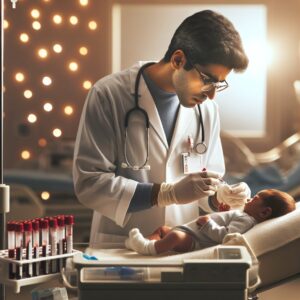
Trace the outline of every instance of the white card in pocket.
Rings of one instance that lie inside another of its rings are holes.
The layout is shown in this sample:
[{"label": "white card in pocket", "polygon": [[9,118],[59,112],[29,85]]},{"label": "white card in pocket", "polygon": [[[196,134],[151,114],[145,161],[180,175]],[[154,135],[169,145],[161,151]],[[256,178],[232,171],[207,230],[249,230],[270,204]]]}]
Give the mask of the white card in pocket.
[{"label": "white card in pocket", "polygon": [[191,152],[185,152],[187,153],[182,153],[183,171],[184,174],[188,174],[192,173],[201,172],[204,167],[203,165],[202,167],[202,162],[201,156],[195,153]]}]

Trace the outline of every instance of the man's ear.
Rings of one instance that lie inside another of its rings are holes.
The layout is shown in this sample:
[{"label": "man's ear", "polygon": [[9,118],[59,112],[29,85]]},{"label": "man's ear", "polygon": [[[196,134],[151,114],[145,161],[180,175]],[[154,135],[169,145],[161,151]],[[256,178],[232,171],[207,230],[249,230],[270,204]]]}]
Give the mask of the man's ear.
[{"label": "man's ear", "polygon": [[272,208],[267,206],[267,207],[262,208],[262,209],[259,214],[261,218],[265,220],[269,219],[272,214]]},{"label": "man's ear", "polygon": [[171,59],[171,64],[173,65],[174,69],[177,69],[184,65],[185,65],[186,61],[185,55],[183,51],[181,50],[177,50],[172,54]]}]

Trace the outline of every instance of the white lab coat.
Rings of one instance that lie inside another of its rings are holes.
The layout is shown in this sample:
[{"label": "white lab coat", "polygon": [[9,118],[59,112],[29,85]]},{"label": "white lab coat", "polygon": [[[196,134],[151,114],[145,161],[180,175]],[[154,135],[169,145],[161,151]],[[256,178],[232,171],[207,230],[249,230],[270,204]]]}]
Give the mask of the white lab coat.
[{"label": "white lab coat", "polygon": [[[171,144],[169,148],[159,115],[152,97],[142,77],[140,81],[139,92],[141,96],[139,100],[140,107],[147,111],[150,121],[150,139],[149,162],[151,170],[144,170],[134,171],[130,169],[123,169],[119,166],[124,162],[124,120],[126,112],[134,107],[134,86],[137,73],[142,64],[142,61],[129,69],[107,76],[96,82],[87,97],[83,110],[80,122],[75,145],[73,173],[76,194],[81,203],[94,210],[90,239],[90,248],[113,248],[124,247],[124,241],[130,229],[137,226],[144,235],[148,235],[158,227],[164,224],[171,226],[187,223],[198,216],[198,202],[184,205],[171,205],[165,208],[153,207],[149,209],[134,213],[127,213],[128,208],[135,191],[138,182],[160,183],[165,182],[174,182],[183,176],[183,171],[181,153],[188,151],[187,139],[189,134],[193,137],[196,143],[201,141],[201,129],[199,133],[199,116],[197,108],[187,108],[180,106]],[[200,164],[208,170],[223,174],[225,170],[222,148],[219,135],[220,127],[218,108],[215,101],[206,100],[201,106],[205,131],[205,141],[208,147],[208,152],[199,156]],[[140,165],[145,161],[146,153],[146,140],[144,120],[138,112],[130,118],[129,133],[127,144],[127,154],[129,161]],[[198,201],[207,202],[207,197]]]}]

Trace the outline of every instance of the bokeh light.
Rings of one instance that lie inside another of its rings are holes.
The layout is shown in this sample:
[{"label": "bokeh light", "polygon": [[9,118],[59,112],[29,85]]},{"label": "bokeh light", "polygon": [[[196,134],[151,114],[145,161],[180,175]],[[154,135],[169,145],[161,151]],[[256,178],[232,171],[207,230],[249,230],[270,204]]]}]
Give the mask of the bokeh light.
[{"label": "bokeh light", "polygon": [[61,53],[62,51],[62,46],[59,44],[54,44],[53,47],[53,51],[57,53]]},{"label": "bokeh light", "polygon": [[32,9],[31,12],[31,16],[36,19],[40,17],[40,14],[39,10],[35,9]]},{"label": "bokeh light", "polygon": [[88,90],[89,89],[90,89],[92,85],[91,81],[87,80],[83,82],[83,88]]},{"label": "bokeh light", "polygon": [[74,72],[78,70],[78,64],[75,62],[73,61],[68,64],[70,65],[68,65],[70,70]]},{"label": "bokeh light", "polygon": [[88,49],[85,47],[83,46],[79,48],[79,53],[84,56],[88,54]]},{"label": "bokeh light", "polygon": [[47,145],[47,140],[44,138],[40,138],[38,141],[38,145],[41,147],[46,147]]},{"label": "bokeh light", "polygon": [[61,15],[57,14],[53,16],[53,22],[56,24],[61,24],[62,23],[62,19]]},{"label": "bokeh light", "polygon": [[88,4],[88,0],[79,0],[80,5],[85,6],[89,5]]},{"label": "bokeh light", "polygon": [[94,21],[90,21],[88,24],[88,26],[90,29],[91,30],[96,30],[97,28],[97,23]]},{"label": "bokeh light", "polygon": [[4,30],[5,29],[9,28],[9,22],[6,20],[4,20],[3,25]]},{"label": "bokeh light", "polygon": [[73,25],[74,25],[78,24],[78,18],[76,16],[72,16],[69,18],[69,22]]},{"label": "bokeh light", "polygon": [[50,103],[48,102],[43,105],[43,109],[47,112],[48,112],[52,111],[53,107],[54,106]]},{"label": "bokeh light", "polygon": [[29,41],[29,37],[27,33],[21,33],[19,37],[21,42],[26,43]]},{"label": "bokeh light", "polygon": [[15,77],[16,81],[21,82],[23,82],[25,79],[25,77],[23,73],[19,72],[15,74]]},{"label": "bokeh light", "polygon": [[52,84],[52,79],[48,76],[44,76],[42,79],[42,81],[43,85],[48,86]]},{"label": "bokeh light", "polygon": [[62,133],[61,129],[57,128],[55,128],[52,132],[53,136],[57,138],[61,136],[62,134]]},{"label": "bokeh light", "polygon": [[46,58],[48,55],[48,51],[44,48],[40,48],[38,51],[38,56],[41,58]]},{"label": "bokeh light", "polygon": [[72,115],[74,110],[72,106],[68,105],[64,107],[64,113],[67,115]]},{"label": "bokeh light", "polygon": [[27,150],[23,150],[21,153],[21,158],[24,160],[26,160],[30,159],[31,155],[30,151]]},{"label": "bokeh light", "polygon": [[49,200],[50,196],[50,193],[46,191],[43,191],[41,194],[41,199],[44,200]]},{"label": "bokeh light", "polygon": [[37,116],[34,114],[29,114],[27,118],[28,122],[33,123],[35,123],[37,120]]},{"label": "bokeh light", "polygon": [[40,30],[41,28],[41,23],[37,21],[34,21],[32,24],[32,28],[35,30]]},{"label": "bokeh light", "polygon": [[31,90],[25,90],[23,94],[26,99],[28,99],[32,98],[33,94]]}]

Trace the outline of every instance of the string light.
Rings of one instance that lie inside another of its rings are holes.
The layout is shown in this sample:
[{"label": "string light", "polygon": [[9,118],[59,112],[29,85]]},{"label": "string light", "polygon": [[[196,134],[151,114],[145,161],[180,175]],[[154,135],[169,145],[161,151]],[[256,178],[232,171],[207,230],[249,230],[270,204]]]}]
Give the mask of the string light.
[{"label": "string light", "polygon": [[88,26],[90,29],[91,30],[96,30],[97,26],[97,23],[94,21],[90,21],[88,24]]},{"label": "string light", "polygon": [[85,47],[83,46],[79,48],[79,53],[84,56],[88,54],[88,49]]},{"label": "string light", "polygon": [[25,90],[23,94],[26,99],[28,99],[32,98],[33,94],[31,90]]},{"label": "string light", "polygon": [[28,122],[33,123],[35,123],[37,120],[37,116],[34,114],[29,114],[27,118]]},{"label": "string light", "polygon": [[44,138],[40,138],[38,141],[38,145],[41,147],[46,147],[47,143],[47,140]]},{"label": "string light", "polygon": [[62,51],[62,46],[59,44],[54,44],[53,47],[53,51],[57,53],[61,53]]},{"label": "string light", "polygon": [[50,103],[48,102],[43,105],[43,109],[47,112],[48,112],[52,111],[53,107],[54,106]]},{"label": "string light", "polygon": [[43,85],[48,86],[52,84],[52,79],[48,76],[44,76],[42,80]]},{"label": "string light", "polygon": [[35,20],[32,24],[32,28],[35,30],[40,30],[41,29],[41,25],[40,22],[36,21]]},{"label": "string light", "polygon": [[69,22],[73,25],[74,25],[78,24],[78,18],[76,16],[72,16],[69,18]]},{"label": "string light", "polygon": [[79,0],[80,5],[85,6],[89,5],[88,4],[88,0]]},{"label": "string light", "polygon": [[41,58],[46,58],[48,55],[48,51],[44,48],[40,48],[38,51],[38,56]]},{"label": "string light", "polygon": [[6,20],[4,20],[3,24],[3,28],[6,29],[9,27],[9,22]]},{"label": "string light", "polygon": [[31,16],[36,19],[40,17],[40,14],[39,10],[35,9],[34,8],[31,12]]},{"label": "string light", "polygon": [[56,24],[61,24],[62,23],[62,19],[61,15],[56,14],[56,15],[53,16],[53,22]]},{"label": "string light", "polygon": [[75,62],[73,61],[69,63],[69,69],[74,72],[78,70],[78,64]]},{"label": "string light", "polygon": [[26,150],[23,150],[21,153],[21,158],[24,160],[28,160],[31,156],[31,155],[30,151]]},{"label": "string light", "polygon": [[83,88],[88,90],[89,89],[90,89],[92,85],[91,81],[87,80],[83,82]]},{"label": "string light", "polygon": [[62,135],[62,131],[58,128],[55,128],[52,132],[53,136],[57,138],[61,136]]},{"label": "string light", "polygon": [[20,72],[19,72],[15,74],[15,77],[16,81],[21,82],[23,82],[25,78],[24,74]]},{"label": "string light", "polygon": [[44,200],[49,200],[50,196],[50,193],[46,191],[43,191],[41,194],[41,199]]},{"label": "string light", "polygon": [[19,37],[21,41],[21,42],[26,43],[29,41],[29,37],[28,34],[24,33],[21,33]]},{"label": "string light", "polygon": [[65,114],[68,115],[72,115],[73,113],[73,107],[69,105],[67,106],[65,106],[64,111]]}]

